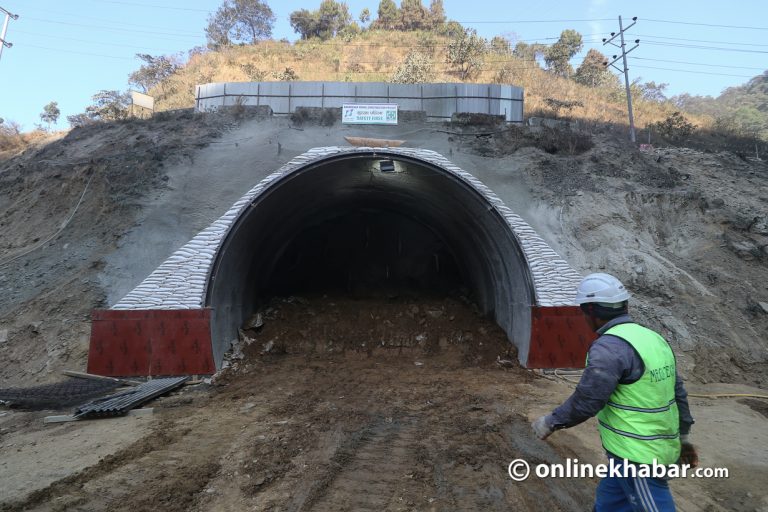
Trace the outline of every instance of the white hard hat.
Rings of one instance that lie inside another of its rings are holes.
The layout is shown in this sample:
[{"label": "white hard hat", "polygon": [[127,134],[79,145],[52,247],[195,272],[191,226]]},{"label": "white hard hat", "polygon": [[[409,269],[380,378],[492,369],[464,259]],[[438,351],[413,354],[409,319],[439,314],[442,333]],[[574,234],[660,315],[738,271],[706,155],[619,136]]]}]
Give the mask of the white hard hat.
[{"label": "white hard hat", "polygon": [[621,282],[614,276],[604,273],[594,273],[585,277],[581,282],[578,288],[575,302],[580,305],[587,303],[598,303],[604,306],[611,307],[618,307],[625,301],[629,300],[629,294]]}]

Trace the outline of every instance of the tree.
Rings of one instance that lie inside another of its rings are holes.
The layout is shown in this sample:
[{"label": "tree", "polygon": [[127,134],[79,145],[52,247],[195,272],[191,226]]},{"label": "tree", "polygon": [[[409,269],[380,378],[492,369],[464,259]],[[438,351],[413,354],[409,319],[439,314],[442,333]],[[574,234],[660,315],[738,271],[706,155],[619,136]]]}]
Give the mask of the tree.
[{"label": "tree", "polygon": [[657,84],[653,81],[652,81],[639,84],[640,93],[643,99],[654,102],[661,103],[667,100],[665,93],[665,91],[669,84],[667,83],[661,83]]},{"label": "tree", "polygon": [[524,42],[518,42],[512,52],[514,56],[523,60],[535,63],[539,66],[539,61],[544,55],[547,48],[545,44],[536,43],[528,44]]},{"label": "tree", "polygon": [[316,36],[316,32],[319,21],[319,13],[316,11],[310,11],[306,9],[301,9],[290,13],[289,20],[291,26],[295,32],[300,34],[302,39],[308,39],[311,37]]},{"label": "tree", "polygon": [[658,122],[654,124],[658,132],[664,137],[669,140],[676,141],[682,141],[691,135],[695,129],[697,127],[690,122],[678,111],[676,111],[671,114],[663,121]]},{"label": "tree", "polygon": [[136,54],[136,57],[145,62],[140,68],[129,75],[129,85],[134,85],[142,89],[142,92],[147,92],[152,88],[158,85],[178,71],[181,66],[176,58],[165,56],[154,57],[148,54]]},{"label": "tree", "polygon": [[465,29],[461,34],[450,42],[448,46],[447,60],[455,69],[461,80],[466,80],[481,69],[486,46],[485,40],[477,34],[474,29]]},{"label": "tree", "polygon": [[399,11],[397,6],[393,0],[381,0],[377,12],[377,18],[373,24],[375,28],[387,30],[395,29],[399,21]]},{"label": "tree", "polygon": [[130,96],[126,93],[122,93],[116,90],[102,90],[92,96],[93,104],[87,106],[84,113],[68,116],[67,119],[71,126],[74,127],[101,121],[113,121],[126,119],[128,115],[128,108],[130,104]]},{"label": "tree", "polygon": [[323,0],[320,5],[318,11],[310,11],[303,9],[291,13],[290,18],[290,23],[295,32],[299,33],[302,39],[308,39],[313,37],[317,37],[324,40],[332,38],[350,25],[352,19],[346,3],[333,0]]},{"label": "tree", "polygon": [[509,41],[505,38],[501,36],[494,36],[490,43],[490,51],[498,55],[509,55],[511,51]]},{"label": "tree", "polygon": [[370,22],[371,16],[370,10],[368,8],[364,8],[361,12],[359,16],[359,20],[362,26]]},{"label": "tree", "polygon": [[400,25],[400,30],[419,30],[429,28],[430,24],[430,12],[422,5],[421,0],[401,0],[400,15],[401,20]]},{"label": "tree", "polygon": [[574,56],[583,48],[583,42],[581,34],[572,29],[568,29],[561,32],[559,40],[547,48],[544,58],[548,68],[554,73],[560,76],[567,78],[574,73],[569,61]]},{"label": "tree", "polygon": [[589,87],[598,87],[617,82],[615,75],[608,70],[604,63],[607,62],[607,58],[600,52],[594,49],[590,49],[581,64],[577,69],[573,78],[576,82]]},{"label": "tree", "polygon": [[431,0],[429,10],[429,15],[431,24],[433,28],[440,26],[447,21],[447,19],[443,3],[443,0]]},{"label": "tree", "polygon": [[429,55],[418,51],[411,51],[406,57],[404,61],[394,73],[390,79],[390,82],[397,83],[405,83],[409,84],[426,83],[432,80],[434,76],[433,67],[433,61]]},{"label": "tree", "polygon": [[56,123],[60,115],[60,110],[58,106],[57,102],[53,101],[43,107],[43,111],[40,115],[40,120],[48,124],[48,128],[50,129],[51,125]]},{"label": "tree", "polygon": [[206,30],[209,46],[216,48],[238,42],[254,44],[259,40],[271,37],[274,23],[276,18],[271,9],[266,3],[259,0],[225,0],[213,16],[209,16]]}]

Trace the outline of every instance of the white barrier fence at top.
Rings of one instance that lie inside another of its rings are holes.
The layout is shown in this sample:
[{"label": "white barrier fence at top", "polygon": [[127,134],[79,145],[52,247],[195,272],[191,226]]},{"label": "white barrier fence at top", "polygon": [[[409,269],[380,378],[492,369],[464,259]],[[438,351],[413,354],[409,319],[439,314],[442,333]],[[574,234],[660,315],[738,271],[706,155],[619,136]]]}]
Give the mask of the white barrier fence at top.
[{"label": "white barrier fence at top", "polygon": [[394,84],[374,82],[231,82],[196,85],[196,111],[209,111],[225,106],[241,105],[248,106],[268,105],[276,115],[288,115],[298,107],[341,108],[344,103],[397,103],[400,111],[425,111],[428,120],[435,121],[450,119],[453,113],[478,113],[504,116],[507,122],[523,123],[524,92],[522,88],[509,85],[452,83],[432,84]]}]

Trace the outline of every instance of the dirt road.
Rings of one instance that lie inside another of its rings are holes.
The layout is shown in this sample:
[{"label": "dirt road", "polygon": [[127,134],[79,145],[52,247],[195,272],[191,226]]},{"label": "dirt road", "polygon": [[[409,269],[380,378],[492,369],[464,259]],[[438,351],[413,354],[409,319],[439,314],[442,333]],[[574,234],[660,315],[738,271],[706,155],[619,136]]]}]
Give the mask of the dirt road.
[{"label": "dirt road", "polygon": [[[554,435],[545,443],[532,437],[529,419],[549,410],[570,393],[569,383],[549,381],[517,367],[505,368],[496,363],[497,356],[507,357],[508,344],[502,331],[459,299],[360,299],[319,297],[278,300],[264,310],[264,327],[246,335],[254,340],[243,349],[244,355],[210,385],[193,385],[153,403],[157,413],[151,418],[128,418],[43,426],[39,420],[43,413],[14,413],[0,420],[5,465],[0,471],[4,500],[0,510],[223,511],[354,511],[587,510],[592,504],[596,479],[530,479],[524,483],[513,482],[507,475],[508,462],[521,457],[532,464],[561,462],[568,457],[595,464],[604,461],[592,422]],[[693,402],[703,462],[711,466],[728,463],[734,479],[718,481],[675,481],[673,488],[680,510],[766,510],[768,498],[760,486],[768,475],[767,437],[764,416],[748,404],[699,400]],[[27,461],[28,486],[12,488],[8,476],[22,468],[21,461]],[[45,472],[58,464],[58,479]],[[732,439],[722,434],[729,431],[740,433]]]}]

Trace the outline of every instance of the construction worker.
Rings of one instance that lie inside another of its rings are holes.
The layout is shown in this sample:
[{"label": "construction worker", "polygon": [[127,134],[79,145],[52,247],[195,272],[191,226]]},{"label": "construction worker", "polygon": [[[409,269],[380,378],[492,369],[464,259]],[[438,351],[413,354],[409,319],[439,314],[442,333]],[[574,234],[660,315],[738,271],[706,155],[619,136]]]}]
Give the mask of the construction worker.
[{"label": "construction worker", "polygon": [[[608,457],[620,465],[627,463],[636,465],[651,464],[690,464],[693,468],[699,463],[696,450],[689,440],[689,430],[694,421],[690,414],[686,391],[677,370],[674,354],[665,339],[657,333],[634,322],[628,314],[629,293],[618,279],[605,273],[595,273],[584,278],[578,288],[576,299],[591,328],[601,336],[589,347],[586,368],[573,394],[550,414],[537,418],[532,425],[535,435],[542,441],[556,430],[575,426],[596,415],[601,440]],[[666,479],[610,475],[601,480],[597,488],[594,511],[602,512],[674,511],[675,507]]]}]

